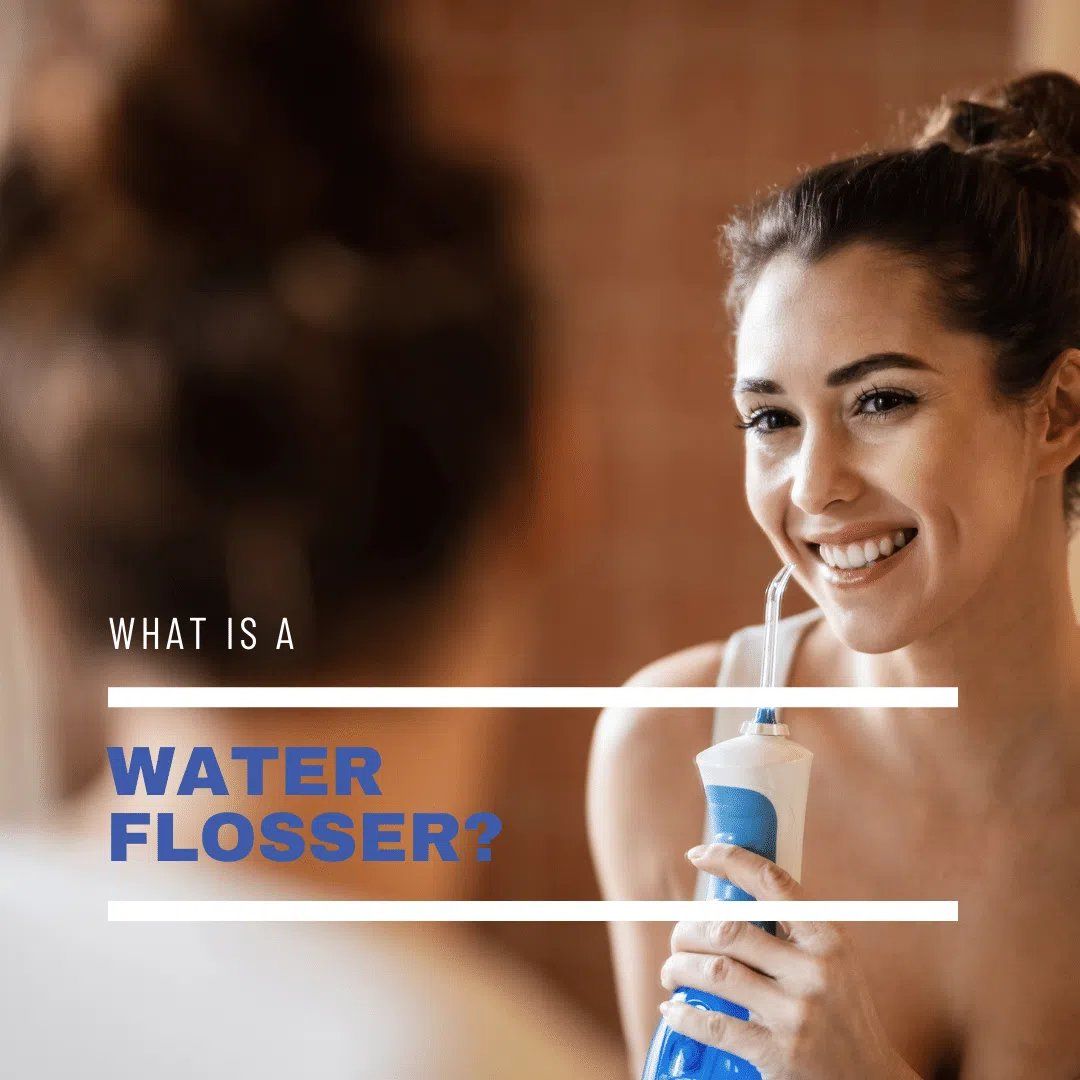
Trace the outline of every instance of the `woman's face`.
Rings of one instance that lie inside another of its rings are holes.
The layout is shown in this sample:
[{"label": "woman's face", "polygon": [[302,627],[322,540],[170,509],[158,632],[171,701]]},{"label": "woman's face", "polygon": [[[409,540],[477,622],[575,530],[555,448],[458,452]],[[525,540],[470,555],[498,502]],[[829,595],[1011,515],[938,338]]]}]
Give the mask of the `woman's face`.
[{"label": "woman's face", "polygon": [[746,492],[751,511],[782,559],[794,563],[798,580],[826,614],[837,634],[854,650],[873,653],[892,651],[926,635],[951,617],[988,581],[1011,551],[1023,551],[1025,519],[1033,489],[1032,441],[1019,406],[999,404],[992,391],[992,344],[982,336],[949,330],[932,311],[929,277],[894,252],[867,244],[852,244],[811,265],[788,253],[772,258],[749,295],[737,340],[735,403],[746,430]]}]

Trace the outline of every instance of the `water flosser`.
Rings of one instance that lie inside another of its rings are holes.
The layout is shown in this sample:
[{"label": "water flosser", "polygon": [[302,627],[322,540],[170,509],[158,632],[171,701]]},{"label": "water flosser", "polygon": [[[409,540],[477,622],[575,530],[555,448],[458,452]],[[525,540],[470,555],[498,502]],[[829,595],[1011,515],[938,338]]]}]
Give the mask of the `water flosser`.
[{"label": "water flosser", "polygon": [[[739,736],[717,744],[698,754],[696,760],[705,790],[711,840],[740,846],[776,862],[797,880],[801,873],[803,832],[812,753],[788,739],[788,726],[778,722],[773,707],[760,707],[753,720],[743,723]],[[661,1020],[649,1050],[641,1080],[728,1080],[732,1077],[760,1080],[760,1073],[747,1061],[723,1050],[711,1048],[677,1032]],[[786,564],[767,589],[761,687],[775,686],[776,640],[781,598],[794,566]],[[739,1005],[703,991],[682,986],[672,999],[710,1011],[718,1011],[746,1021],[750,1013]],[[707,893],[708,899],[749,900],[754,898],[727,880],[709,877]],[[758,924],[774,933],[775,924]]]}]

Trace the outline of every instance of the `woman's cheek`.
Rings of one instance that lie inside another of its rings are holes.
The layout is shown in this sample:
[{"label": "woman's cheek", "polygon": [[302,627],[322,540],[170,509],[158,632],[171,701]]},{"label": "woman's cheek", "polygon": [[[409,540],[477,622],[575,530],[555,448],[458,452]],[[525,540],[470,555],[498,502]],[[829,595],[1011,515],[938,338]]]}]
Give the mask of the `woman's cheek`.
[{"label": "woman's cheek", "polygon": [[957,419],[943,431],[940,423],[913,432],[900,454],[898,482],[903,484],[909,506],[931,526],[935,543],[943,557],[960,548],[974,569],[979,547],[993,547],[1012,531],[1015,518],[1023,503],[1024,483],[1024,449],[1019,431],[1004,418],[984,415],[979,423]]},{"label": "woman's cheek", "polygon": [[910,431],[904,439],[892,441],[879,457],[877,485],[892,503],[906,509],[918,517],[922,517],[926,508],[942,498],[943,485],[951,484],[948,453],[940,453],[934,445],[919,437],[917,431]]},{"label": "woman's cheek", "polygon": [[748,506],[754,519],[759,527],[774,544],[783,543],[789,502],[787,472],[782,462],[775,455],[765,456],[748,450],[745,478],[745,493]]}]

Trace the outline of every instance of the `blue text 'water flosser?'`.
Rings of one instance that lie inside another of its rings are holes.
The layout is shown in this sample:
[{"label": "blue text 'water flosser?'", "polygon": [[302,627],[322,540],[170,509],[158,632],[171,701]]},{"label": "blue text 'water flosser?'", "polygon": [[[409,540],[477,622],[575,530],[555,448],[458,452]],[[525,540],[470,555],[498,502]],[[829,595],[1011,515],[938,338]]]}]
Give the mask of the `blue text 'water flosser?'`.
[{"label": "blue text 'water flosser?'", "polygon": [[[738,845],[777,863],[797,880],[800,876],[804,827],[812,753],[788,739],[788,726],[778,722],[773,707],[758,708],[754,720],[743,723],[739,736],[708,748],[696,757],[706,795],[710,838],[714,841]],[[759,1071],[745,1060],[720,1049],[710,1048],[676,1031],[661,1021],[653,1038],[641,1080],[761,1080]],[[781,597],[794,566],[786,564],[767,589],[761,687],[775,686],[776,643]],[[672,998],[704,1010],[721,1012],[746,1021],[750,1013],[737,1004],[693,988],[680,987]],[[727,880],[709,877],[707,893],[708,899],[749,900],[754,898]],[[774,924],[760,924],[775,934]]]}]

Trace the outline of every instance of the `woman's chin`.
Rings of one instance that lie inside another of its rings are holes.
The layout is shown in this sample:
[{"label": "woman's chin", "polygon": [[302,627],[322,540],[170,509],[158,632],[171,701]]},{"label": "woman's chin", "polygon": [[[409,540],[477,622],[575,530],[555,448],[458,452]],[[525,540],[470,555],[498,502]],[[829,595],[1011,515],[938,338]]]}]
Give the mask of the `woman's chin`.
[{"label": "woman's chin", "polygon": [[822,610],[835,636],[847,647],[857,652],[872,654],[892,652],[912,643],[927,632],[926,581],[918,559],[923,553],[916,538],[907,544],[903,551],[885,560],[879,565],[840,570],[818,563],[810,569],[806,590]]},{"label": "woman's chin", "polygon": [[856,652],[871,654],[880,654],[895,651],[911,643],[918,635],[911,619],[900,616],[897,612],[880,613],[839,609],[834,605],[822,604],[822,609],[833,633],[846,646]]}]

